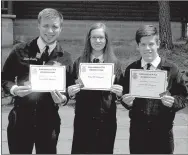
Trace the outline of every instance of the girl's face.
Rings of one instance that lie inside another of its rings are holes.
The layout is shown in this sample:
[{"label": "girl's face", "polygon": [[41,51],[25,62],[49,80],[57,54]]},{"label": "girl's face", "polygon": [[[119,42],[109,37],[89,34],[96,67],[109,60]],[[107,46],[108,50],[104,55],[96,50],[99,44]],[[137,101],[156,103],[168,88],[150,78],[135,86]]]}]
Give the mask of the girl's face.
[{"label": "girl's face", "polygon": [[106,44],[106,40],[104,30],[101,28],[97,29],[95,29],[91,31],[90,41],[91,45],[91,47],[92,47],[94,51],[99,51],[103,50]]}]

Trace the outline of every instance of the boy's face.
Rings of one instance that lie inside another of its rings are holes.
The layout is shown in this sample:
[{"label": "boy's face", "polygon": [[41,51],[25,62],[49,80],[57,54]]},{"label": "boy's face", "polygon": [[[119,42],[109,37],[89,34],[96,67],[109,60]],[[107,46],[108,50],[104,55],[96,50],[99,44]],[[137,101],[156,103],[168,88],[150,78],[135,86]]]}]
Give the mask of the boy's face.
[{"label": "boy's face", "polygon": [[61,32],[61,28],[62,30],[60,20],[59,18],[53,18],[51,19],[47,18],[43,18],[42,16],[40,23],[39,22],[38,26],[40,33],[40,35],[43,41],[47,44],[51,44],[55,42],[59,36]]},{"label": "boy's face", "polygon": [[159,41],[159,39],[157,43],[156,37],[158,36],[144,36],[146,37],[142,37],[139,44],[138,43],[138,47],[137,47],[141,55],[144,60],[144,61],[148,62],[148,63],[153,61],[158,55]]}]

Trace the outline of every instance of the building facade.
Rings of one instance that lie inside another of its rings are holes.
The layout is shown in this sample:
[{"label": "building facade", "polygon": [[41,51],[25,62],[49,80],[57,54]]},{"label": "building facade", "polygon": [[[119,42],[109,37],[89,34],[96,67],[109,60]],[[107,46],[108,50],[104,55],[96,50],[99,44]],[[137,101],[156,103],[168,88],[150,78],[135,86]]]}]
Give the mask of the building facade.
[{"label": "building facade", "polygon": [[[59,39],[83,39],[87,31],[89,26],[94,22],[99,21],[105,22],[111,30],[112,34],[114,40],[122,40],[126,39],[130,40],[134,39],[135,31],[141,24],[145,23],[158,25],[158,12],[159,10],[157,1],[2,1],[4,5],[2,11],[3,14],[10,14],[17,18],[13,19],[13,34],[14,40],[28,40],[38,35],[37,28],[37,16],[40,11],[45,8],[54,8],[60,11],[63,15],[65,20],[64,25],[64,29],[63,33]],[[171,21],[172,31],[174,39],[180,38],[182,34],[181,33],[181,25],[182,21],[187,22],[188,18],[188,14],[186,13],[188,9],[188,2],[184,1],[170,1],[170,7]]]}]

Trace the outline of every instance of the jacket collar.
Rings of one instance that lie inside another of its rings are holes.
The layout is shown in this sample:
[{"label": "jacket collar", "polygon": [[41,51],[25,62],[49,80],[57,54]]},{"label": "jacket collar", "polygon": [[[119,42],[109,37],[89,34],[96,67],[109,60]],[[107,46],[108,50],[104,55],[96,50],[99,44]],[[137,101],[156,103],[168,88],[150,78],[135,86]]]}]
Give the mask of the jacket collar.
[{"label": "jacket collar", "polygon": [[[29,50],[29,57],[36,57],[37,53],[41,53],[40,52],[39,48],[37,44],[37,40],[39,37],[36,38],[27,43],[27,46]],[[58,57],[56,56],[62,57],[64,53],[63,49],[61,47],[59,42],[57,40],[56,46],[52,52],[51,51],[50,58],[53,57],[51,58],[56,57]]]},{"label": "jacket collar", "polygon": [[170,71],[170,69],[172,66],[165,58],[161,58],[161,61],[158,66],[159,69],[164,70]]}]

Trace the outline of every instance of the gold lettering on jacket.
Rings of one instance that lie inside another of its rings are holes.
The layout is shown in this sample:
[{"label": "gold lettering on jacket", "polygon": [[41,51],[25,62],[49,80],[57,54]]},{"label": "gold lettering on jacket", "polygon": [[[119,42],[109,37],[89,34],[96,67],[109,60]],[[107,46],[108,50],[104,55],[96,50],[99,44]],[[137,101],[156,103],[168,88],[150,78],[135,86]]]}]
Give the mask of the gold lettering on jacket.
[{"label": "gold lettering on jacket", "polygon": [[37,61],[37,58],[30,58],[24,57],[23,60],[27,60],[25,61],[30,60]]}]

